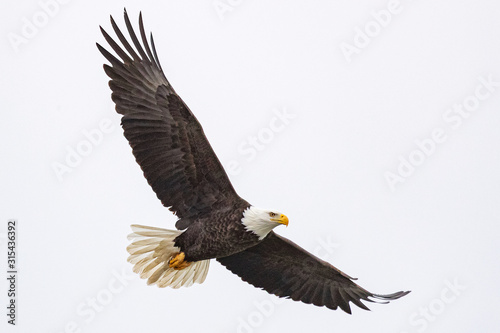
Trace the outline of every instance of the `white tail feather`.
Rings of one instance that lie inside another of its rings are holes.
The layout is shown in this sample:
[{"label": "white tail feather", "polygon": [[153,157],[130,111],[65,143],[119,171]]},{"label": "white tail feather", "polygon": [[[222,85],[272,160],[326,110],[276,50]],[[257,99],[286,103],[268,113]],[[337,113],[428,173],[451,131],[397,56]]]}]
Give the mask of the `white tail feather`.
[{"label": "white tail feather", "polygon": [[148,279],[147,284],[155,284],[161,288],[167,287],[178,288],[183,286],[188,287],[195,283],[203,283],[207,275],[209,267],[210,260],[205,260],[193,262],[186,268],[178,270],[169,267],[169,262],[173,255],[181,250],[174,245],[174,239],[182,233],[182,231],[164,229],[138,225],[131,225],[133,232],[127,238],[133,242],[126,248],[130,254],[128,261],[134,265],[133,271],[139,274],[142,279]]}]

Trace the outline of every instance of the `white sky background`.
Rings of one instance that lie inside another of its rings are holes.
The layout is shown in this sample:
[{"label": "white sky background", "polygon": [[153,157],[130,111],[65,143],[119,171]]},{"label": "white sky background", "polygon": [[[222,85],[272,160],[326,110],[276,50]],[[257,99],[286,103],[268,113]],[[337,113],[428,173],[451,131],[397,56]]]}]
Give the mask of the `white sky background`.
[{"label": "white sky background", "polygon": [[[358,29],[381,27],[371,13],[387,9],[390,1],[222,1],[232,9],[219,15],[211,1],[68,1],[16,49],[9,40],[15,34],[23,38],[23,25],[45,15],[39,1],[7,1],[0,2],[1,123],[0,254],[0,331],[5,332],[379,332],[494,332],[498,327],[499,289],[500,175],[500,3],[496,1],[457,1],[401,0],[397,13],[349,58],[344,55],[340,45],[353,45]],[[175,217],[161,204],[144,179],[119,126],[102,65],[105,61],[94,45],[96,41],[106,45],[98,26],[112,32],[109,13],[123,29],[123,6],[135,24],[142,9],[146,30],[154,33],[158,53],[168,79],[200,121],[224,167],[237,165],[229,176],[239,194],[254,205],[280,210],[290,218],[290,226],[276,231],[359,279],[358,284],[377,294],[411,289],[413,293],[388,305],[368,304],[372,312],[353,307],[353,315],[276,298],[243,282],[213,260],[206,283],[179,290],[153,288],[131,273],[131,265],[126,263],[129,225],[135,223],[174,229]],[[6,225],[9,217],[19,219],[18,326],[6,324]],[[68,150],[86,146],[84,131],[95,133],[103,120],[112,126],[60,181],[52,165],[66,162]],[[401,158],[418,162],[412,173],[398,175]],[[466,102],[466,118],[447,110]],[[388,171],[402,178],[391,188],[385,176]],[[295,117],[286,122],[274,118],[285,110]],[[433,149],[429,143],[434,131],[441,133]],[[251,145],[248,137],[258,137],[259,151]],[[426,156],[415,141],[428,143]],[[487,88],[481,80],[494,81]]]}]

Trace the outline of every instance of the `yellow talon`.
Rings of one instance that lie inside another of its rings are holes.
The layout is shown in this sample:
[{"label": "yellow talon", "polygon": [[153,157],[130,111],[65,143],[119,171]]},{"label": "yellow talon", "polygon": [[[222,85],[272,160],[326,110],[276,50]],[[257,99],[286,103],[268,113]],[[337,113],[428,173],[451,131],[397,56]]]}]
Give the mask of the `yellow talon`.
[{"label": "yellow talon", "polygon": [[169,262],[169,266],[170,268],[174,268],[176,270],[181,270],[187,267],[191,264],[191,262],[185,261],[185,254],[184,252],[180,252],[176,254],[175,254]]}]

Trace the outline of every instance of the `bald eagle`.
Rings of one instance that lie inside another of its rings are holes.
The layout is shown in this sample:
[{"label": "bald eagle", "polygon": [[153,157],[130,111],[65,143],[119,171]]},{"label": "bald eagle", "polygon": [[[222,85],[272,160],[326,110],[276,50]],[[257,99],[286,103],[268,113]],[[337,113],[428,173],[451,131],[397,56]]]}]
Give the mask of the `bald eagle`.
[{"label": "bald eagle", "polygon": [[133,270],[150,284],[175,288],[204,282],[209,268],[210,259],[215,259],[243,280],[276,296],[334,309],[339,308],[351,314],[350,302],[363,309],[369,310],[360,300],[383,303],[397,299],[409,293],[402,291],[385,295],[371,293],[353,282],[352,278],[330,264],[314,256],[289,240],[272,231],[276,226],[288,225],[289,219],[279,211],[262,209],[254,206],[238,196],[221,164],[204,134],[202,127],[192,112],[175,91],[163,73],[151,34],[149,45],[145,32],[141,13],[139,17],[140,36],[137,36],[125,10],[124,19],[132,44],[127,40],[111,16],[111,24],[121,46],[101,27],[102,34],[118,58],[98,44],[98,49],[111,65],[104,64],[104,71],[111,79],[109,83],[117,112],[122,115],[121,125],[135,157],[150,185],[164,206],[168,207],[178,218],[175,230],[137,225],[132,225],[131,242],[127,249],[130,254],[128,261],[134,265]]}]

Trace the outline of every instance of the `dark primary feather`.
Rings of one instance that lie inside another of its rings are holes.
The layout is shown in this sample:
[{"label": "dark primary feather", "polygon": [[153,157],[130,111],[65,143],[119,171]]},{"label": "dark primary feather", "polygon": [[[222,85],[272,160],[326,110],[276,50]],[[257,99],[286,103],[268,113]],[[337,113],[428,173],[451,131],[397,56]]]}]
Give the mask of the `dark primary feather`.
[{"label": "dark primary feather", "polygon": [[176,226],[183,229],[197,217],[223,206],[230,206],[236,202],[241,203],[242,199],[237,195],[218,159],[205,136],[202,127],[187,106],[175,92],[162,71],[151,35],[151,50],[146,37],[141,14],[139,17],[140,41],[135,33],[125,10],[124,15],[126,26],[134,47],[127,40],[111,16],[111,24],[123,48],[119,45],[101,28],[104,37],[119,59],[97,44],[98,48],[111,65],[104,65],[105,72],[111,79],[109,85],[113,92],[112,97],[118,113],[123,115],[122,124],[125,136],[133,149],[133,153],[147,180],[161,201],[181,218]]},{"label": "dark primary feather", "polygon": [[339,307],[347,313],[351,313],[349,301],[363,309],[370,310],[360,301],[379,302],[386,302],[397,299],[409,293],[403,291],[387,295],[373,294],[354,283],[351,278],[330,264],[314,256],[289,240],[272,232],[261,242],[255,246],[233,255],[216,259],[222,264],[245,281],[280,297],[286,297],[298,301],[319,306],[325,306],[333,310]]}]

